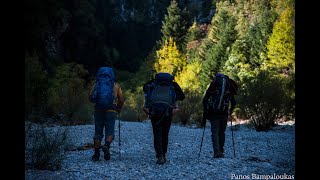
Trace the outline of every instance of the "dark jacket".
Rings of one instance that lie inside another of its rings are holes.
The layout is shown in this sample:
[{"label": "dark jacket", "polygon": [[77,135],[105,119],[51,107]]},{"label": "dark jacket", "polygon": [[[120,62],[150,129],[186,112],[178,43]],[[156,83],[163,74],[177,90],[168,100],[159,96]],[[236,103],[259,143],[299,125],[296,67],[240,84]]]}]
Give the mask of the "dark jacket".
[{"label": "dark jacket", "polygon": [[[234,109],[236,104],[236,101],[234,97],[237,93],[238,88],[236,83],[235,82],[235,81],[230,78],[229,79],[229,85],[230,83],[229,90],[229,98],[231,105],[229,112],[227,111],[222,114],[227,114],[231,112],[233,112]],[[211,91],[212,93],[215,89],[215,83],[216,83],[215,78],[210,84],[203,99],[202,104],[203,102],[204,111],[206,111],[205,106],[206,108],[206,104],[208,101],[209,95]],[[209,116],[214,115],[211,113],[205,112],[209,114],[206,115]]]}]

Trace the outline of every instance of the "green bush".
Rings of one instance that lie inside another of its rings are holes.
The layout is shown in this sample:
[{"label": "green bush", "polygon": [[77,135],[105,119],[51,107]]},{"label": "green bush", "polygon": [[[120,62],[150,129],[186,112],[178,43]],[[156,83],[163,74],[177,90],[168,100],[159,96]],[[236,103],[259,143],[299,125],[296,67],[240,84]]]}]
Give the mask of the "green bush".
[{"label": "green bush", "polygon": [[126,90],[124,90],[125,101],[121,114],[121,119],[129,121],[139,121],[139,122],[144,120],[147,119],[147,115],[145,114],[143,110],[144,102],[144,97],[142,89],[142,87],[138,87],[136,91]]},{"label": "green bush", "polygon": [[244,110],[246,115],[249,117],[251,122],[255,127],[257,131],[266,131],[271,129],[275,124],[275,120],[285,115],[287,111],[289,103],[289,96],[288,96],[284,80],[280,78],[273,76],[270,72],[264,71],[260,71],[256,77],[244,79],[243,85],[239,92],[239,96],[237,99],[240,108]]},{"label": "green bush", "polygon": [[195,124],[193,123],[200,125],[202,120],[202,114],[203,110],[202,105],[202,95],[197,93],[198,92],[187,91],[189,90],[184,90],[185,98],[182,102],[180,101],[178,101],[178,105],[180,110],[173,118],[173,122],[181,122],[183,126],[184,125],[191,124]]},{"label": "green bush", "polygon": [[92,122],[92,117],[93,107],[89,100],[89,96],[92,85],[86,85],[84,77],[89,73],[84,69],[82,65],[77,64],[73,63],[65,63],[57,68],[55,76],[53,78],[49,79],[50,85],[48,89],[48,115],[58,117],[60,122],[67,125],[81,124],[85,122]]}]

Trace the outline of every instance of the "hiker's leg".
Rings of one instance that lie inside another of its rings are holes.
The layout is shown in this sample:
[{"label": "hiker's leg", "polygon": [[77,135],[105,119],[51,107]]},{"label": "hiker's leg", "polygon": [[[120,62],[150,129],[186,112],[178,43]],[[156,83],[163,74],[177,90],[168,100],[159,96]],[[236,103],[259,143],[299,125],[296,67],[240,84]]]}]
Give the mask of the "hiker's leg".
[{"label": "hiker's leg", "polygon": [[94,113],[95,123],[95,131],[94,140],[99,140],[101,141],[103,137],[104,120],[104,112],[96,112]]},{"label": "hiker's leg", "polygon": [[94,143],[94,153],[92,157],[93,162],[94,161],[98,161],[100,157],[100,152],[101,140],[96,140],[95,138]]},{"label": "hiker's leg", "polygon": [[114,138],[114,130],[116,114],[115,112],[106,112],[105,115],[105,143],[102,149],[104,153],[104,158],[105,160],[109,160],[110,158],[110,146]]},{"label": "hiker's leg", "polygon": [[100,152],[101,141],[103,137],[103,129],[104,125],[103,118],[103,113],[101,112],[96,112],[94,113],[95,123],[95,134],[93,140],[94,138],[94,156],[93,154],[92,159],[93,161],[97,161],[99,160]]},{"label": "hiker's leg", "polygon": [[228,115],[224,115],[220,117],[222,118],[218,120],[222,123],[220,123],[219,134],[219,144],[220,150],[223,154],[224,152],[225,136],[225,132],[227,125],[227,123]]},{"label": "hiker's leg", "polygon": [[220,125],[221,121],[215,117],[215,118],[210,119],[212,136],[212,140],[214,155],[215,159],[217,157],[222,157],[223,154],[222,153],[220,150],[219,139],[219,135]]},{"label": "hiker's leg", "polygon": [[158,121],[158,119],[151,119],[153,129],[154,141],[154,147],[156,152],[156,156],[157,158],[163,155],[162,138],[162,134],[163,130],[162,123],[156,124]]},{"label": "hiker's leg", "polygon": [[166,119],[164,119],[163,123],[162,136],[163,134],[162,141],[163,151],[164,157],[167,152],[168,142],[169,133],[171,125],[172,117],[166,117]]},{"label": "hiker's leg", "polygon": [[218,119],[214,118],[212,119],[210,119],[211,127],[211,134],[212,140],[213,150],[216,151],[218,149],[220,149],[219,144],[219,127],[220,121]]},{"label": "hiker's leg", "polygon": [[105,143],[107,143],[111,144],[114,138],[114,130],[115,126],[116,114],[115,112],[106,112],[105,115]]}]

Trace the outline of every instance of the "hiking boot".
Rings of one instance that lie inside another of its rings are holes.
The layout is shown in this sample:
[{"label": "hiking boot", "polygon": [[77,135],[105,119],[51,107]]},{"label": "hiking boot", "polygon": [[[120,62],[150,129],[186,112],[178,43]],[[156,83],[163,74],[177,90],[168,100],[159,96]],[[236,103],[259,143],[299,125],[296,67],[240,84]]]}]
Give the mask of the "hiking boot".
[{"label": "hiking boot", "polygon": [[216,158],[220,158],[224,157],[224,154],[219,150],[218,150],[214,152],[214,156],[212,157]]},{"label": "hiking boot", "polygon": [[110,149],[109,151],[110,147],[109,147],[105,145],[105,146],[102,147],[102,151],[104,152],[104,159],[106,160],[110,160]]},{"label": "hiking boot", "polygon": [[224,148],[220,148],[221,153],[224,154]]},{"label": "hiking boot", "polygon": [[157,162],[155,163],[160,165],[165,163],[166,162],[166,158],[163,156],[159,156]]},{"label": "hiking boot", "polygon": [[99,160],[100,155],[100,151],[101,141],[96,139],[94,141],[94,155],[92,156],[92,160],[95,162]]},{"label": "hiking boot", "polygon": [[100,149],[95,149],[95,152],[93,156],[92,155],[92,160],[95,162],[99,160],[100,154]]}]

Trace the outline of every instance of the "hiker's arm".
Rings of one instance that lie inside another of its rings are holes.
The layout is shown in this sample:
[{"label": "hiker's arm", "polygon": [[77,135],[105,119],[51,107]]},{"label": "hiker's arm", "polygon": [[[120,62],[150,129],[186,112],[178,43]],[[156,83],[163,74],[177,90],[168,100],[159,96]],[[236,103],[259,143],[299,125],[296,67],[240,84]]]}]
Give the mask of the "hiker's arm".
[{"label": "hiker's arm", "polygon": [[185,99],[185,95],[182,90],[180,86],[179,87],[178,83],[174,82],[173,85],[175,89],[176,93],[177,97],[176,95],[176,100],[181,101],[183,101]]},{"label": "hiker's arm", "polygon": [[122,90],[119,84],[117,83],[116,85],[118,86],[117,95],[117,108],[120,109],[121,109],[123,105],[125,100],[123,95]]},{"label": "hiker's arm", "polygon": [[230,79],[229,78],[230,86],[230,91],[231,95],[237,95],[238,86],[237,85],[234,80]]},{"label": "hiker's arm", "polygon": [[153,79],[149,81],[143,85],[143,91],[145,92],[149,91],[150,87],[151,83],[152,85]]},{"label": "hiker's arm", "polygon": [[204,96],[202,101],[203,107],[202,121],[201,124],[203,126],[205,126],[207,118],[207,112],[206,108],[209,94],[209,88],[208,88]]},{"label": "hiker's arm", "polygon": [[147,102],[147,98],[150,98],[148,97],[149,95],[152,82],[153,84],[153,79],[149,81],[143,85],[144,99],[145,97],[144,102],[143,110],[148,116],[149,114],[149,110]]},{"label": "hiker's arm", "polygon": [[213,91],[214,89],[215,81],[211,82],[207,87],[207,89],[204,96],[202,102],[204,108],[207,104],[208,99],[209,97],[209,93]]}]

